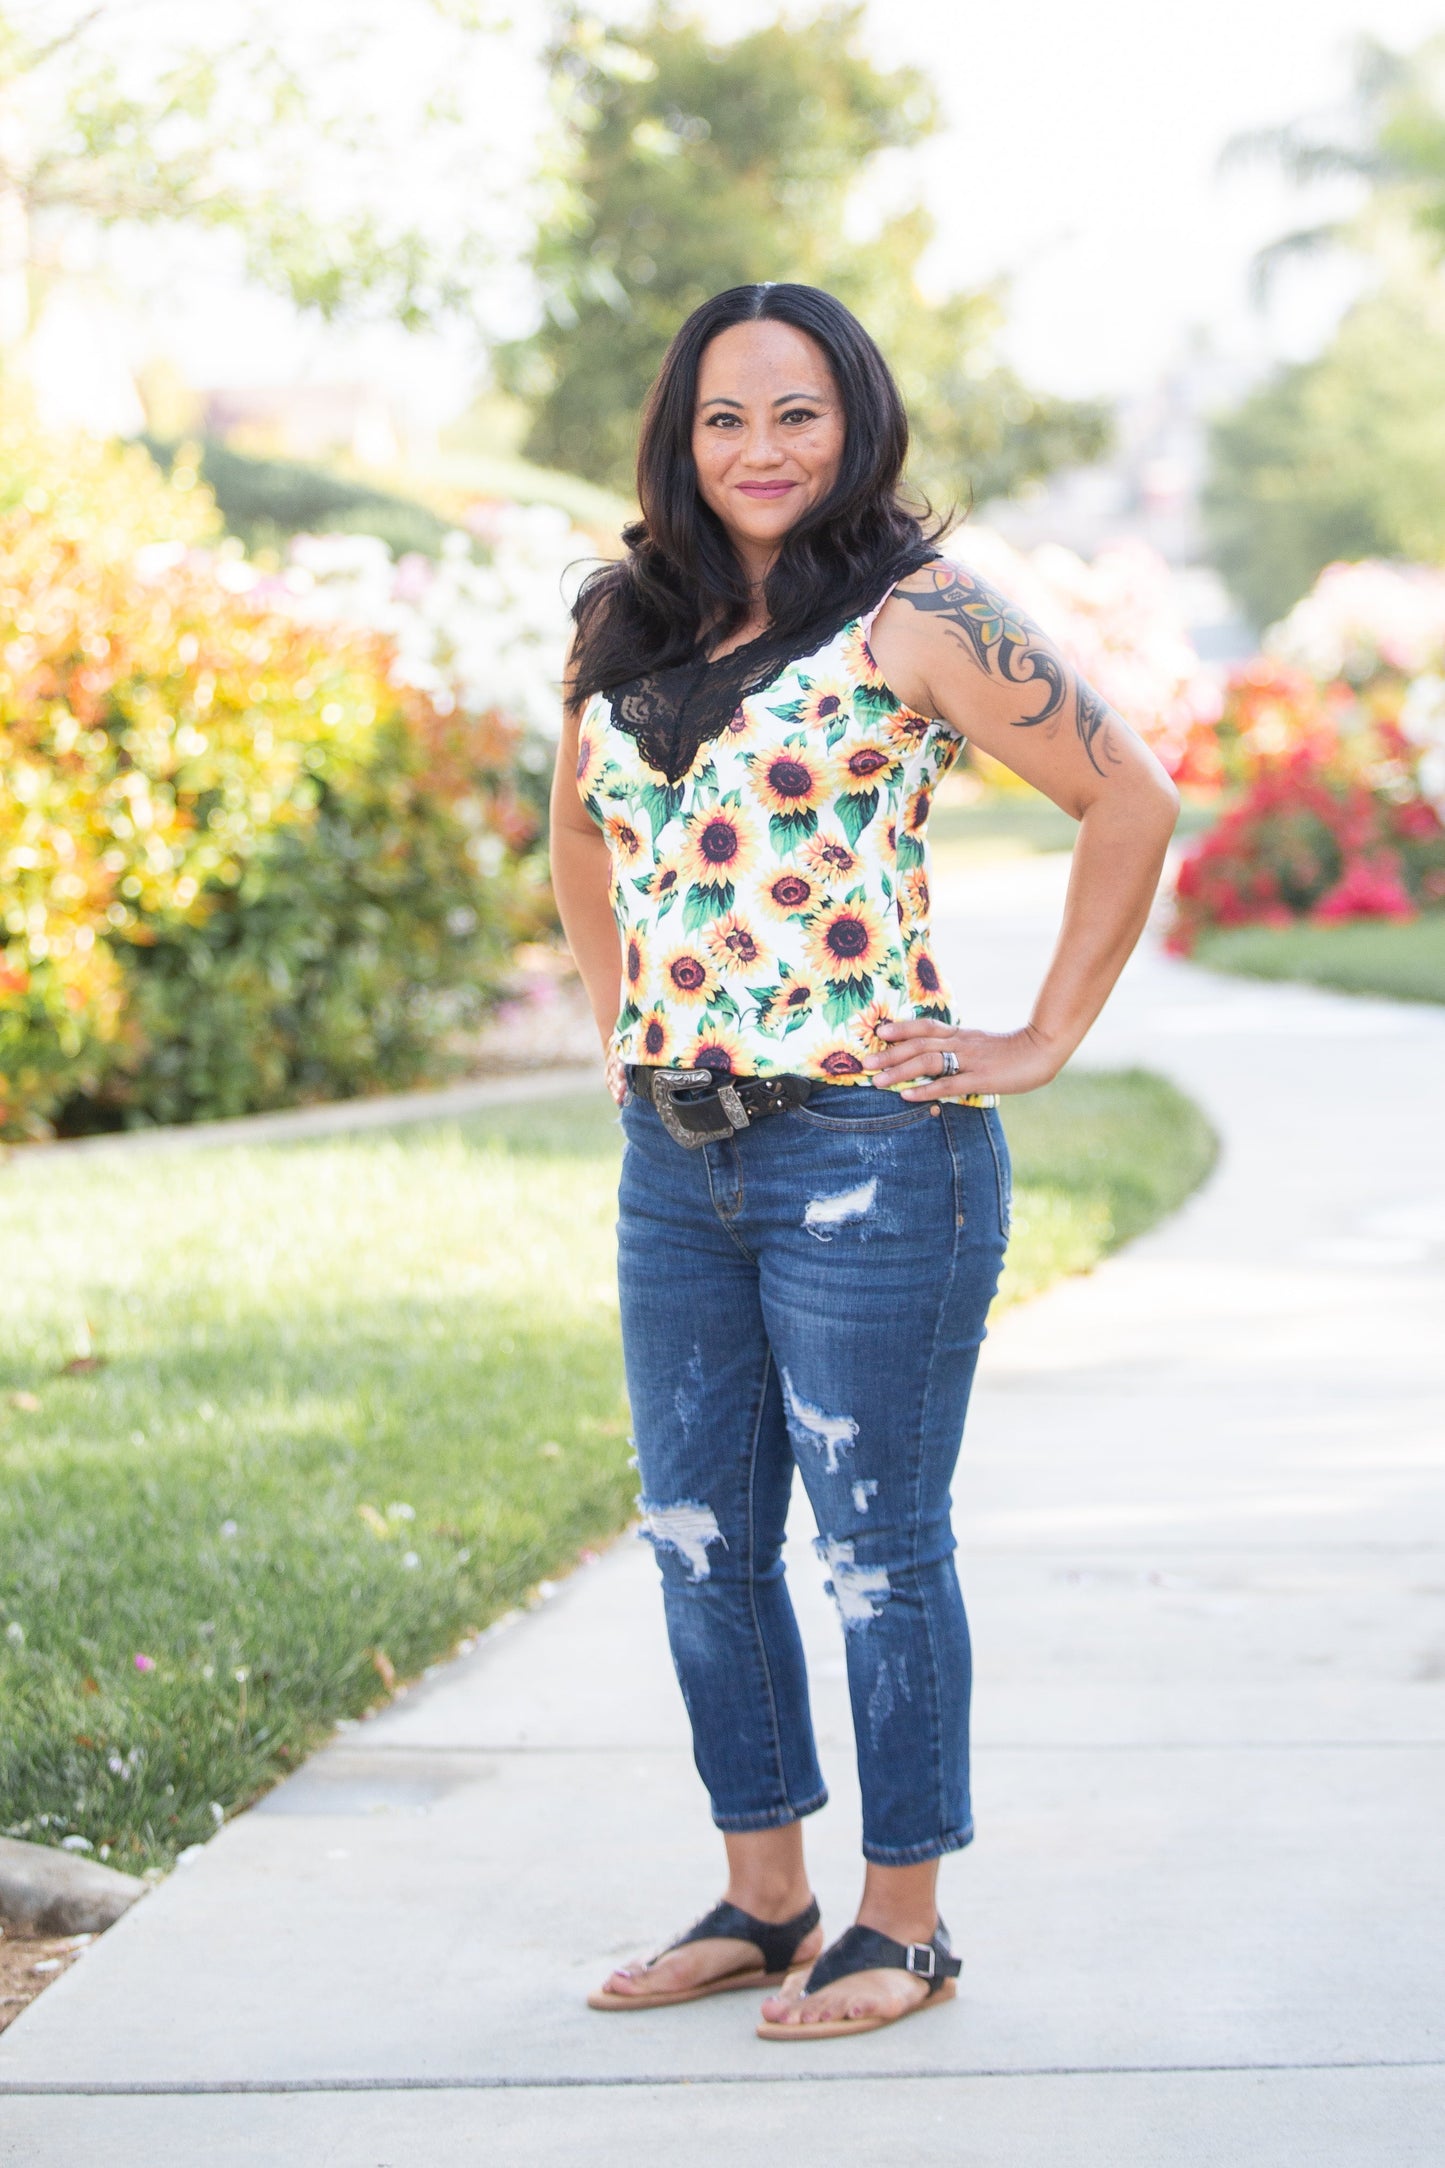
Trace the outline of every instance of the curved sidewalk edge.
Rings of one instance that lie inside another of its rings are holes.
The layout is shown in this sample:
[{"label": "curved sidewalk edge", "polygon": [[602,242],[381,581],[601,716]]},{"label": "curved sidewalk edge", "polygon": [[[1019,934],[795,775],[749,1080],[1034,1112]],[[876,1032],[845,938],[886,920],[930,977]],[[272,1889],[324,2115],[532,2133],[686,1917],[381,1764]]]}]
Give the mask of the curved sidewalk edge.
[{"label": "curved sidewalk edge", "polygon": [[600,1060],[484,1079],[444,1088],[334,1102],[203,1123],[173,1125],[13,1147],[23,1153],[91,1154],[152,1148],[202,1149],[239,1144],[289,1141],[461,1118],[493,1106],[561,1096],[593,1086],[600,1092],[604,1088]]}]

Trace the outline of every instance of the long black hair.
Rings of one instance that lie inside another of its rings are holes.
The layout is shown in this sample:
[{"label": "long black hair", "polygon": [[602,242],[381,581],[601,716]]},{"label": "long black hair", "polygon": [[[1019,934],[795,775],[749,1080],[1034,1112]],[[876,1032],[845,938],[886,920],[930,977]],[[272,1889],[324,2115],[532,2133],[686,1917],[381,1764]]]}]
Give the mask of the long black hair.
[{"label": "long black hair", "polygon": [[770,641],[784,644],[828,620],[837,625],[878,599],[890,583],[929,557],[942,523],[925,525],[899,493],[908,442],[908,419],[893,376],[875,342],[847,308],[827,292],[800,283],[742,285],[718,294],[694,310],[674,335],[643,409],[637,465],[637,488],[642,517],[622,530],[627,556],[588,575],[572,609],[577,629],[567,695],[573,702],[696,658],[703,637],[719,643],[747,620],[749,585],[723,526],[699,494],[692,448],[698,372],[703,351],[720,332],[743,321],[786,322],[814,340],[828,359],[844,407],[845,445],[834,487],[787,532],[764,587]]}]

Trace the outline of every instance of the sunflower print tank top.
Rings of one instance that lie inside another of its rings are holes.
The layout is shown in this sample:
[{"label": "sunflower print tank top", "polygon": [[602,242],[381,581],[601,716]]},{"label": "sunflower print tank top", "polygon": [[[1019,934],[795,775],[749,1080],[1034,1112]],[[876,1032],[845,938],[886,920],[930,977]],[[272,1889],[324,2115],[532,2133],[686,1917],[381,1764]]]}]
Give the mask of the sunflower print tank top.
[{"label": "sunflower print tank top", "polygon": [[890,1020],[922,1016],[951,1021],[950,1001],[930,947],[927,821],[932,793],[964,742],[950,728],[905,707],[884,680],[867,643],[881,601],[814,652],[787,663],[772,683],[743,700],[723,734],[703,744],[688,772],[675,784],[647,764],[635,740],[615,725],[607,694],[593,695],[579,721],[578,792],[610,845],[611,898],[623,945],[623,1000],[612,1043],[624,1061],[747,1075],[795,1073],[839,1083],[869,1081],[863,1057],[883,1050],[877,1028]]}]

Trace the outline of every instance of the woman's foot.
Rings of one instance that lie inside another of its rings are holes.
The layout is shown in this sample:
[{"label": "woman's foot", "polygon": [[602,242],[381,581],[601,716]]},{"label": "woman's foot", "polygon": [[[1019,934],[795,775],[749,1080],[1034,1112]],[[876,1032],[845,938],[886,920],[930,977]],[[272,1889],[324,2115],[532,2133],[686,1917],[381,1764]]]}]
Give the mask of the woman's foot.
[{"label": "woman's foot", "polygon": [[[762,2002],[761,2015],[766,2024],[804,2027],[826,2023],[869,2021],[873,2025],[895,2022],[930,1998],[930,1980],[921,1974],[890,1967],[849,1972],[808,1994],[809,1969],[801,1959],[781,1987]],[[938,1917],[930,1902],[927,1910],[871,1905],[866,1897],[856,1926],[871,1929],[903,1944],[929,1942],[938,1932]]]},{"label": "woman's foot", "polygon": [[[730,1975],[755,1973],[759,1965],[759,1951],[756,1944],[719,1936],[691,1942],[669,1950],[649,1963],[639,1962],[616,1969],[605,1982],[604,1992],[620,1996],[686,1992],[717,1982]],[[807,1969],[822,1951],[824,1940],[821,1924],[811,1929],[797,1948],[795,1963]]]},{"label": "woman's foot", "polygon": [[789,1976],[782,1988],[762,2001],[761,2014],[770,2023],[807,2027],[821,2022],[871,2020],[892,2022],[928,2000],[929,1984],[921,1978],[896,1970],[874,1970],[852,1974],[806,1996],[808,1969],[805,1964]]},{"label": "woman's foot", "polygon": [[811,1895],[790,1887],[783,1895],[750,1893],[753,1904],[743,1903],[730,1885],[729,1894],[684,1936],[650,1960],[616,1968],[603,1988],[587,1997],[593,2009],[643,2008],[692,1999],[731,1989],[754,1988],[777,1982],[800,1963],[811,1964],[824,1947],[818,1909]]}]

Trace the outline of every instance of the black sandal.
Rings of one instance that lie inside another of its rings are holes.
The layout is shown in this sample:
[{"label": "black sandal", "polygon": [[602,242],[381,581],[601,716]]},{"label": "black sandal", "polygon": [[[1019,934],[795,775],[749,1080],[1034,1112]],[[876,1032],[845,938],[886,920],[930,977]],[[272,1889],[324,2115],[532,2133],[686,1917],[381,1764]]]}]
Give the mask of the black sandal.
[{"label": "black sandal", "polygon": [[776,1985],[784,1980],[802,1941],[817,1926],[821,1915],[815,1898],[798,1916],[784,1923],[768,1923],[723,1900],[683,1935],[647,1961],[646,1971],[673,1950],[702,1939],[727,1938],[753,1944],[761,1961],[757,1966],[746,1965],[691,1988],[626,1994],[600,1989],[587,1996],[589,2008],[605,2011],[649,2009],[695,2001],[718,1993]]},{"label": "black sandal", "polygon": [[953,1955],[946,1928],[940,1920],[931,1942],[904,1944],[861,1924],[850,1927],[814,1962],[803,1993],[810,1996],[841,1978],[877,1969],[898,1969],[927,1982],[927,1997],[893,2014],[823,2020],[816,2023],[760,2021],[756,2029],[759,2037],[771,2040],[827,2039],[882,2029],[920,2010],[953,1998],[962,1961]]}]

